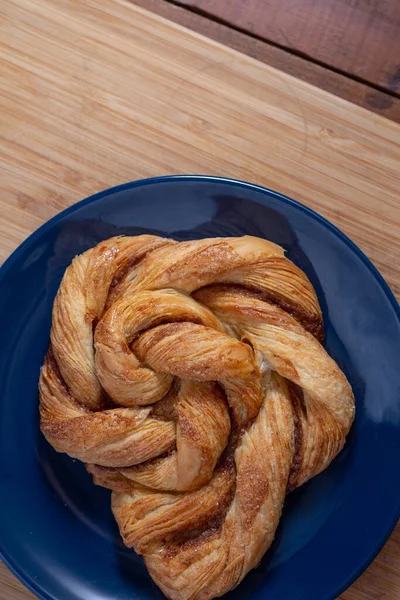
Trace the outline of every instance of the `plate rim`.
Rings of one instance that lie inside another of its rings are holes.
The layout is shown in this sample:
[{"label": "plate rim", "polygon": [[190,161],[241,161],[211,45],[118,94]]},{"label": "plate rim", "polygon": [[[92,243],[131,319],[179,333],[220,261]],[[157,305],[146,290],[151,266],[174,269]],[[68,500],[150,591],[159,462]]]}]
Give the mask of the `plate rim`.
[{"label": "plate rim", "polygon": [[[306,214],[324,226],[339,238],[351,251],[355,253],[377,281],[388,300],[400,325],[400,306],[390,287],[377,268],[362,250],[344,233],[334,224],[314,210],[302,203],[282,193],[260,185],[229,177],[195,174],[177,174],[173,175],[164,175],[134,180],[110,187],[95,193],[69,206],[42,224],[23,241],[17,247],[3,263],[0,267],[0,284],[17,259],[22,255],[26,248],[55,224],[81,207],[92,203],[106,196],[126,190],[154,184],[171,182],[190,181],[199,183],[206,182],[231,185],[248,189],[272,196]],[[333,592],[333,593],[322,600],[334,600],[360,577],[378,555],[394,529],[400,517],[400,497],[395,517],[376,545],[365,560]],[[41,600],[58,600],[53,594],[47,591],[20,567],[9,558],[0,540],[0,559],[9,570],[22,582],[24,586]]]}]

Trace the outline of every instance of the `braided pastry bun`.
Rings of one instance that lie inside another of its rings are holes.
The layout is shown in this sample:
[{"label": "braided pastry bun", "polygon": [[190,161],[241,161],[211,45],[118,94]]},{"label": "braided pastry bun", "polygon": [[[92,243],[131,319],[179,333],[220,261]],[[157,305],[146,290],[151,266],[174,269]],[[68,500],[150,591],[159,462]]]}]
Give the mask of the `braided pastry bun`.
[{"label": "braided pastry bun", "polygon": [[323,327],[320,307],[314,290],[306,275],[284,256],[284,250],[275,244],[255,237],[205,239],[180,243],[150,235],[111,238],[76,257],[66,271],[54,302],[50,347],[39,377],[41,430],[54,449],[84,461],[96,484],[112,489],[112,508],[125,544],[143,556],[151,576],[167,597],[177,600],[206,600],[222,595],[237,585],[259,562],[273,540],[286,494],[326,468],[343,446],[354,417],[354,397],[346,377],[322,347]]}]

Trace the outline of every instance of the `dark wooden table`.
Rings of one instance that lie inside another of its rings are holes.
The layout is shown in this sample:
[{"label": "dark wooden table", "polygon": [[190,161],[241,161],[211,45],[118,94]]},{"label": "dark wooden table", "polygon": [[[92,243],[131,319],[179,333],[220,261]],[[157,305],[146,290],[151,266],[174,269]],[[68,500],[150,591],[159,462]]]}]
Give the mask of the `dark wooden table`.
[{"label": "dark wooden table", "polygon": [[288,73],[395,121],[400,122],[400,0],[133,0],[135,3]]}]

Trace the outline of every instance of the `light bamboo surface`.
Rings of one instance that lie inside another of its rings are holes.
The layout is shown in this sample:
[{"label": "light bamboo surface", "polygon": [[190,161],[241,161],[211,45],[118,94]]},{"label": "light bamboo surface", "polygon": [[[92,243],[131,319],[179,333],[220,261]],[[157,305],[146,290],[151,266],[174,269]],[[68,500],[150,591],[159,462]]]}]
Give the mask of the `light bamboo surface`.
[{"label": "light bamboo surface", "polygon": [[[248,180],[284,192],[320,212],[347,233],[375,263],[396,293],[400,294],[400,205],[399,200],[400,126],[156,16],[122,0],[9,0],[0,3],[2,15],[0,30],[0,260],[4,260],[26,236],[51,216],[87,195],[121,182],[155,175],[177,173],[216,174]],[[345,600],[398,600],[400,596],[400,530],[399,526],[373,565],[341,598]],[[0,600],[27,600],[33,596],[1,565],[0,570]]]}]

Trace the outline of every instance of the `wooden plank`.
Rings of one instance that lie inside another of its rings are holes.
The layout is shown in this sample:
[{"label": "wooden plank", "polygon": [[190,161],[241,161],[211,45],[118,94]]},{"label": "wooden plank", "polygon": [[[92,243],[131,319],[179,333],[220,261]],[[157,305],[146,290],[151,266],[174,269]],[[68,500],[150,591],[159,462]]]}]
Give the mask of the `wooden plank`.
[{"label": "wooden plank", "polygon": [[0,561],[0,600],[34,600],[35,596],[23,586],[23,585]]},{"label": "wooden plank", "polygon": [[[61,209],[98,190],[132,179],[168,173],[204,173],[236,177],[269,186],[296,198],[326,216],[354,239],[376,264],[396,293],[400,293],[400,264],[394,259],[400,248],[400,209],[398,199],[398,170],[400,162],[400,126],[275,69],[121,0],[10,0],[2,5],[3,19],[0,25],[0,56],[2,77],[0,81],[0,259],[4,259],[30,232]],[[400,531],[398,527],[371,568],[342,596],[343,600],[398,600],[400,593]],[[0,592],[6,600],[32,599],[2,566],[0,570]]]},{"label": "wooden plank", "polygon": [[179,0],[179,4],[194,7],[250,33],[306,55],[320,62],[394,92],[400,92],[400,4],[398,0],[245,0]]},{"label": "wooden plank", "polygon": [[339,96],[345,99],[400,123],[400,99],[346,76],[331,70],[285,50],[245,34],[223,24],[164,0],[131,0],[135,4],[147,9],[221,43],[255,58],[284,72]]}]

